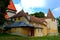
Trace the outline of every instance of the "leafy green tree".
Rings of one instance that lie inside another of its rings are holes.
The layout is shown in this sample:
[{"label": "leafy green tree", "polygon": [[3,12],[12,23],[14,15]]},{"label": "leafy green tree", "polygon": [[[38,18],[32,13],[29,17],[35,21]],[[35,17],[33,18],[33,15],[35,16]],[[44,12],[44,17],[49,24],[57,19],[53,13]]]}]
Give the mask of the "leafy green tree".
[{"label": "leafy green tree", "polygon": [[60,34],[60,16],[57,18],[56,18],[58,21],[58,31]]},{"label": "leafy green tree", "polygon": [[33,14],[29,14],[31,15],[39,18],[44,18],[45,17],[43,12],[37,12]]},{"label": "leafy green tree", "polygon": [[6,20],[4,16],[5,16],[6,11],[9,4],[9,1],[11,0],[0,0],[0,25],[3,25],[5,21]]}]

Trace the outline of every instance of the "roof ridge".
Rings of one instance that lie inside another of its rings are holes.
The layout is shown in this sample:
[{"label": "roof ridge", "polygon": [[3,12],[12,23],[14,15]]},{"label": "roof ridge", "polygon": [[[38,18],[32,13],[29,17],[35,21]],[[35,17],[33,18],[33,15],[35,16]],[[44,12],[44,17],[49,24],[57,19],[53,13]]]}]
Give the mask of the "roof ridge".
[{"label": "roof ridge", "polygon": [[22,10],[20,11],[16,14],[11,17],[13,17],[24,16],[26,17],[28,15]]}]

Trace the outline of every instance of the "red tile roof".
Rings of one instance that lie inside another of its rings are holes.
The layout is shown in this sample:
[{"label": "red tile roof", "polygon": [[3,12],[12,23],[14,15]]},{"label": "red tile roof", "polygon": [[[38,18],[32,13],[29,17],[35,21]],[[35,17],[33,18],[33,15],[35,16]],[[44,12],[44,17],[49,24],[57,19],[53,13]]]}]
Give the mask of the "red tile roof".
[{"label": "red tile roof", "polygon": [[47,18],[51,18],[54,19],[54,17],[51,11],[50,12],[50,8],[48,11]]},{"label": "red tile roof", "polygon": [[8,19],[9,17],[7,13],[5,13],[5,19]]},{"label": "red tile roof", "polygon": [[[45,19],[43,18],[39,18],[32,16],[30,16],[30,20],[29,21],[31,22],[40,23],[45,25],[44,22],[46,23]],[[16,17],[14,18],[21,16],[23,16],[27,18],[28,20],[27,15],[28,17],[28,13],[25,13],[22,9],[21,11],[16,14],[17,15],[12,16],[12,18]]]},{"label": "red tile roof", "polygon": [[[16,10],[16,9],[12,0],[10,0],[10,4],[8,5],[8,9],[11,10],[17,11]],[[8,19],[9,17],[7,13],[6,11],[5,18]]]},{"label": "red tile roof", "polygon": [[44,18],[39,18],[32,16],[30,16],[30,22],[40,23],[45,25],[44,22],[47,23]]},{"label": "red tile roof", "polygon": [[25,13],[22,9],[21,11],[16,14],[17,15],[11,16],[13,17],[17,17],[22,16],[27,17],[27,13]]},{"label": "red tile roof", "polygon": [[17,11],[16,10],[16,9],[12,0],[10,0],[10,4],[8,5],[8,9],[13,10]]}]

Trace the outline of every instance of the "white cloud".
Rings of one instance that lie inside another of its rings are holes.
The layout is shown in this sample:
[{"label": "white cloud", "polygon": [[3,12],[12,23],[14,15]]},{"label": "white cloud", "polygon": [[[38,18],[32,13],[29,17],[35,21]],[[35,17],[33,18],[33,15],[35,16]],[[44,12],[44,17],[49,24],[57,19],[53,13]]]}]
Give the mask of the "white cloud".
[{"label": "white cloud", "polygon": [[59,11],[60,9],[60,7],[56,8],[52,11]]},{"label": "white cloud", "polygon": [[24,11],[25,12],[32,13],[32,10],[29,8],[21,8],[23,7],[19,4],[21,3],[17,4],[15,4],[15,5],[17,12],[17,13],[23,9]]},{"label": "white cloud", "polygon": [[32,12],[33,10],[29,8],[25,9],[24,7],[24,12],[28,12],[30,14],[35,12]]},{"label": "white cloud", "polygon": [[55,17],[56,17],[60,16],[60,7],[56,7],[58,8],[53,9],[53,11],[52,11]]},{"label": "white cloud", "polygon": [[43,0],[21,0],[21,3],[22,7],[26,8],[35,7],[44,7],[45,5],[45,1]]},{"label": "white cloud", "polygon": [[32,10],[30,8],[40,7],[38,8],[46,6],[45,5],[45,1],[43,0],[21,0],[21,3],[15,4],[15,6],[17,10],[18,13],[22,8],[25,12],[33,13],[32,12]]},{"label": "white cloud", "polygon": [[21,4],[20,6],[20,2],[19,4],[15,4],[15,5],[17,12],[21,11],[22,9]]}]

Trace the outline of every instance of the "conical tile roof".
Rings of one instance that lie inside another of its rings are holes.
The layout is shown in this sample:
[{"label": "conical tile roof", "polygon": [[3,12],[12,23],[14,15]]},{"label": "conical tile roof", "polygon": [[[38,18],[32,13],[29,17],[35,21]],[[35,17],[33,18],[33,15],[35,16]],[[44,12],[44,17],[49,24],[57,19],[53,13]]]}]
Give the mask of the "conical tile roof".
[{"label": "conical tile roof", "polygon": [[48,11],[47,18],[51,18],[54,19],[54,17],[51,11],[50,12],[50,8]]},{"label": "conical tile roof", "polygon": [[10,4],[8,5],[8,9],[13,10],[17,11],[16,10],[16,9],[12,0],[10,0]]}]

